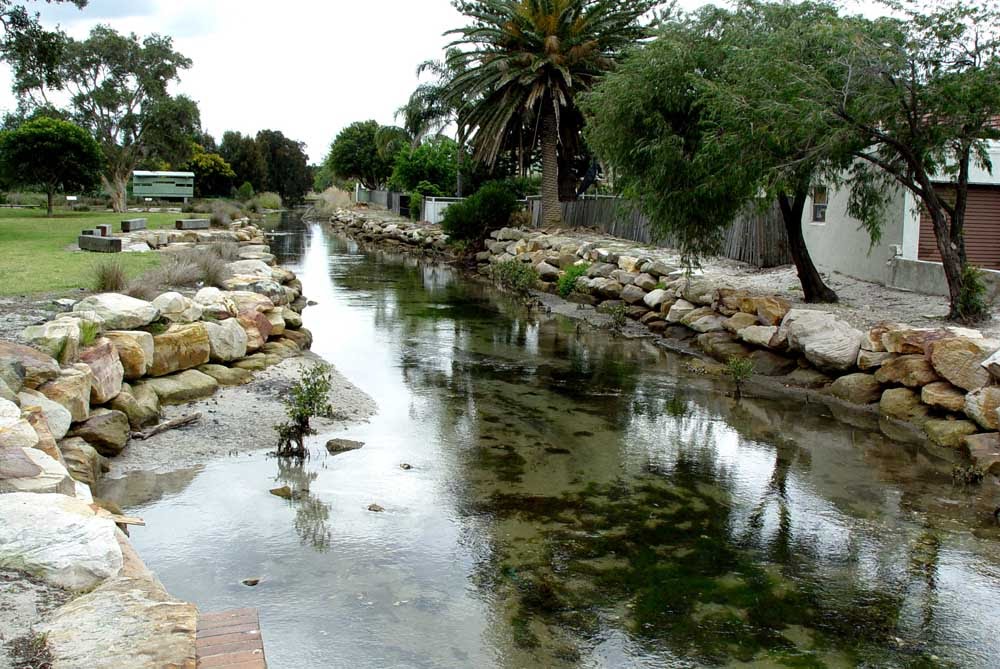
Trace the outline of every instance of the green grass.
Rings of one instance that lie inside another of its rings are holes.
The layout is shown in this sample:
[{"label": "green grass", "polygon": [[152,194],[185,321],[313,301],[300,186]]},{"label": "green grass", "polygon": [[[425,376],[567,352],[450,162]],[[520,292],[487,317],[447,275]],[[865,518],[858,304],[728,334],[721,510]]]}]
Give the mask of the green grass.
[{"label": "green grass", "polygon": [[[46,218],[43,210],[0,209],[0,295],[15,295],[67,291],[80,288],[91,290],[94,282],[94,266],[109,257],[104,254],[68,251],[68,247],[75,244],[81,230],[95,227],[100,224],[112,224],[115,231],[120,229],[119,224],[122,219],[141,217],[147,218],[151,229],[169,228],[180,215],[173,213],[116,214],[105,212],[57,212],[53,218]],[[158,253],[141,254],[124,253],[119,256],[129,276],[133,277],[159,264]]]}]

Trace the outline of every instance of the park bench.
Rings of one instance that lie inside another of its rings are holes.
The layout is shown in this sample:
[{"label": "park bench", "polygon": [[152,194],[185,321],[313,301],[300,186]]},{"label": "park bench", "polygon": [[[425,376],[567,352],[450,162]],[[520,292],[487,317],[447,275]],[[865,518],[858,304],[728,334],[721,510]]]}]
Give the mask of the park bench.
[{"label": "park bench", "polygon": [[81,233],[82,236],[100,236],[100,232],[98,230],[94,229],[89,229],[85,230],[82,230]]},{"label": "park bench", "polygon": [[112,226],[109,224],[100,224],[95,228],[98,230],[101,237],[108,237],[112,236]]},{"label": "park bench", "polygon": [[181,219],[175,221],[176,230],[205,230],[210,228],[210,219]]},{"label": "park bench", "polygon": [[137,218],[133,219],[129,219],[121,221],[121,231],[124,233],[128,233],[147,229],[147,224],[148,222],[146,218]]},{"label": "park bench", "polygon": [[92,234],[81,234],[78,238],[78,245],[81,250],[104,253],[120,253],[123,249],[123,239],[114,237],[103,237],[93,233],[96,231],[84,231]]}]

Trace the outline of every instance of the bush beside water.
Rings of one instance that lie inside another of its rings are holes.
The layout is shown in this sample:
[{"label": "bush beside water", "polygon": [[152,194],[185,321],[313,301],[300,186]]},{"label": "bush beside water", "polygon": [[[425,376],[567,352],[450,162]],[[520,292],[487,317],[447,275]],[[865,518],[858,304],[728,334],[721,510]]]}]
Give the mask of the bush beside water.
[{"label": "bush beside water", "polygon": [[507,225],[512,215],[518,208],[516,196],[513,190],[505,182],[489,182],[472,196],[449,207],[445,212],[442,227],[451,239],[478,242],[484,241],[491,231],[499,229]]}]

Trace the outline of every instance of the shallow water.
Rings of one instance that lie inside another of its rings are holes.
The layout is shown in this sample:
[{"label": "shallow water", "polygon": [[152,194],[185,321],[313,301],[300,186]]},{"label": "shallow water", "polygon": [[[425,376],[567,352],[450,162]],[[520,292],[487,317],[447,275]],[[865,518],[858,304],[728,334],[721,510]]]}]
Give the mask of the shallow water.
[{"label": "shallow water", "polygon": [[[728,398],[726,388],[687,369],[684,361],[644,341],[621,341],[561,318],[530,314],[503,296],[443,268],[383,252],[369,252],[319,227],[291,223],[272,245],[299,274],[314,305],[304,316],[316,336],[314,349],[379,402],[379,413],[368,423],[312,439],[312,458],[301,466],[284,465],[261,454],[242,454],[169,475],[140,474],[108,483],[103,493],[148,522],[131,534],[138,551],[172,593],[209,611],[258,606],[272,669],[307,667],[672,667],[709,666],[879,667],[994,666],[1000,653],[1000,560],[997,528],[988,521],[995,489],[952,487],[947,454],[890,441],[876,432],[835,421],[824,407]],[[330,457],[322,446],[332,436],[364,441],[364,449]],[[303,494],[294,502],[273,497],[267,490],[286,483]],[[263,579],[255,589],[240,585],[248,577]]]}]

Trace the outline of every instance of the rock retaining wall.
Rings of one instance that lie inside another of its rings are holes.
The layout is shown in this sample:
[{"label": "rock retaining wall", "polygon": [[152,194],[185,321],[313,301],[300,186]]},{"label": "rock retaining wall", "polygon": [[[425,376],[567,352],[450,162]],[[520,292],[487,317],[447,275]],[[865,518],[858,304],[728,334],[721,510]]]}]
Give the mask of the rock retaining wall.
[{"label": "rock retaining wall", "polygon": [[[862,330],[823,310],[798,308],[779,296],[755,293],[740,287],[732,278],[687,273],[672,256],[616,238],[506,228],[492,232],[484,250],[474,257],[481,270],[492,264],[510,262],[527,264],[538,270],[540,291],[556,294],[558,282],[571,267],[582,273],[565,299],[607,312],[617,308],[658,336],[689,341],[706,355],[723,364],[734,358],[751,358],[757,375],[774,377],[788,383],[818,389],[841,400],[876,409],[888,434],[899,435],[891,426],[898,420],[919,429],[932,444],[961,451],[975,464],[1000,476],[1000,341],[986,338],[977,330],[956,327],[918,328],[888,321]],[[342,210],[332,217],[331,224],[358,237],[426,250],[447,250],[447,238],[439,227],[393,219],[359,210]]]},{"label": "rock retaining wall", "polygon": [[[302,327],[301,313],[306,303],[294,273],[276,266],[260,230],[241,221],[231,229],[180,233],[136,232],[130,236],[158,249],[229,241],[239,243],[241,260],[230,263],[224,289],[204,288],[191,295],[170,291],[149,302],[112,292],[85,297],[53,321],[27,328],[23,335],[29,346],[0,340],[0,567],[19,569],[72,592],[85,593],[59,609],[44,629],[57,667],[195,667],[196,607],[173,600],[137,557],[110,513],[95,504],[90,490],[107,468],[106,461],[128,448],[132,433],[159,422],[163,404],[180,403],[210,395],[221,386],[248,383],[253,371],[268,367],[311,347],[312,335]],[[108,620],[127,620],[128,630],[109,625]]]}]

